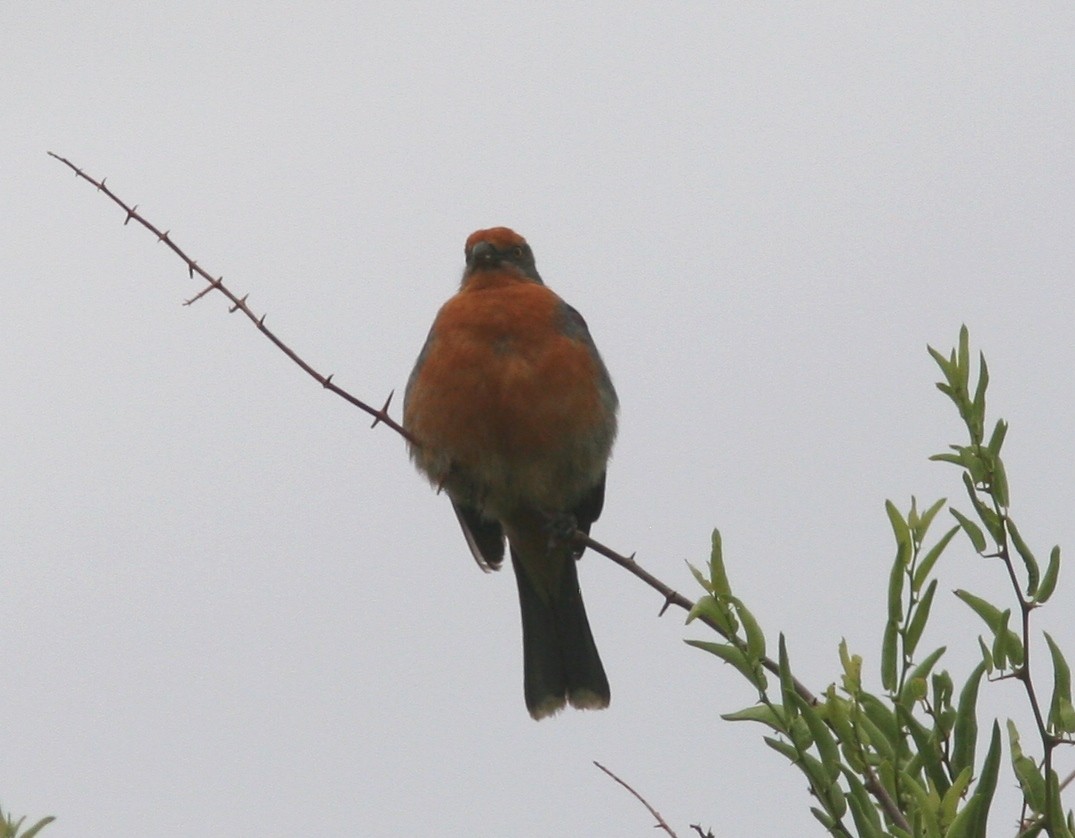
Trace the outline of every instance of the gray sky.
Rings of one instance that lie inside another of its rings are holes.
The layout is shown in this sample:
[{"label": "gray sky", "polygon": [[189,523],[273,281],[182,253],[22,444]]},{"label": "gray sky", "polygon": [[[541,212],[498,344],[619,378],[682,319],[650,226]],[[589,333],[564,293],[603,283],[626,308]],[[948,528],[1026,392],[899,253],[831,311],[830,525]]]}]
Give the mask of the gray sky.
[{"label": "gray sky", "polygon": [[[449,507],[409,466],[400,440],[306,378],[217,296],[183,309],[194,290],[180,262],[44,152],[53,149],[101,177],[240,293],[309,361],[370,402],[402,386],[437,308],[456,288],[465,237],[476,228],[505,224],[528,236],[544,279],[585,315],[622,397],[621,430],[596,535],[691,597],[698,593],[683,562],[705,562],[711,527],[722,528],[732,583],[771,635],[786,631],[798,675],[819,690],[838,676],[836,645],[845,636],[875,681],[885,584],[893,550],[882,501],[960,496],[957,470],[926,459],[962,437],[924,346],[950,347],[963,321],[990,361],[992,414],[1010,419],[1007,460],[1017,521],[1034,548],[1074,547],[1075,311],[1075,11],[1067,4],[841,4],[749,5],[495,4],[260,4],[256,11],[191,1],[156,4],[6,4],[0,12],[3,228],[0,498],[0,804],[31,816],[58,815],[45,835],[653,835],[649,814],[590,763],[596,758],[636,787],[680,832],[697,821],[723,835],[818,835],[804,781],[760,740],[761,728],[719,721],[754,698],[732,671],[681,641],[699,635],[634,578],[592,554],[579,568],[591,621],[613,688],[612,708],[533,723],[523,708],[518,610],[511,573],[485,577],[474,568]],[[945,660],[959,681],[976,659],[976,619],[949,594],[938,599],[931,649],[945,629],[957,633]],[[1001,599],[1004,577],[958,541],[940,570],[942,592],[959,586]],[[1036,621],[1075,656],[1075,588],[1070,576]],[[982,710],[1028,718],[1011,682],[983,691]],[[995,829],[1005,835],[1017,815],[1006,774]]]}]

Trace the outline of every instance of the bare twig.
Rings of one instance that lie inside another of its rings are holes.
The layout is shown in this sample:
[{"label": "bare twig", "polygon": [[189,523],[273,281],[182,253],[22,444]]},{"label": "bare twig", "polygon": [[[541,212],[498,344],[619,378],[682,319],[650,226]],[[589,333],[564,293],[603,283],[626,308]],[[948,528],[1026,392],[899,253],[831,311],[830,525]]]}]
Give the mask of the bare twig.
[{"label": "bare twig", "polygon": [[636,791],[627,783],[599,762],[594,761],[594,765],[626,789],[639,801],[645,806],[657,822],[653,827],[662,829],[673,838],[677,838],[675,833],[655,808],[650,804]]}]

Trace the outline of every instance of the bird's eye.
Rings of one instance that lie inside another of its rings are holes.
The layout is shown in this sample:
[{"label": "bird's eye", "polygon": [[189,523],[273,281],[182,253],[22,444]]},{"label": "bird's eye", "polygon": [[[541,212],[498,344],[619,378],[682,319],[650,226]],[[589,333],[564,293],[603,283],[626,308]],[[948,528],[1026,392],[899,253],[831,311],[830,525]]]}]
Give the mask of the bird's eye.
[{"label": "bird's eye", "polygon": [[516,246],[511,249],[511,254],[514,259],[518,259],[522,258],[523,254],[523,248],[520,246]]}]

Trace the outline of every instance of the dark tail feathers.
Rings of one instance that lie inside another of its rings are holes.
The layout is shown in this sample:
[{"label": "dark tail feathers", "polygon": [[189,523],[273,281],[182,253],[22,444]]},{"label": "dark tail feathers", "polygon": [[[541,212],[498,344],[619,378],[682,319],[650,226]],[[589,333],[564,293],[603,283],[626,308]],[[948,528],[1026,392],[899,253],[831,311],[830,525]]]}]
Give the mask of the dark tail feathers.
[{"label": "dark tail feathers", "polygon": [[579,709],[599,709],[609,706],[610,688],[589,626],[579,585],[575,558],[566,557],[558,591],[547,598],[540,597],[512,550],[512,562],[518,585],[522,620],[524,655],[524,691],[527,708],[532,718],[539,719],[554,714],[568,703]]}]

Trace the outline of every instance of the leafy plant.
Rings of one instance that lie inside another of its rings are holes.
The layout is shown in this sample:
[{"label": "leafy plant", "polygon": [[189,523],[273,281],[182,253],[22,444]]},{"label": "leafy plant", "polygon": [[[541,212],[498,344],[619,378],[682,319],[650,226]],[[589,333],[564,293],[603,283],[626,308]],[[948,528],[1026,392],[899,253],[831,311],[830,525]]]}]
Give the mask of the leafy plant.
[{"label": "leafy plant", "polygon": [[0,838],[33,838],[47,825],[56,818],[50,816],[43,818],[25,830],[20,832],[25,816],[13,821],[9,812],[6,816],[0,808]]},{"label": "leafy plant", "polygon": [[[1059,575],[1060,549],[1054,546],[1043,571],[1010,514],[1010,492],[1001,454],[1008,426],[999,419],[985,439],[988,369],[983,355],[972,395],[969,337],[965,326],[949,356],[929,348],[945,379],[936,386],[955,403],[970,439],[931,459],[958,466],[970,505],[968,513],[948,507],[955,524],[934,539],[932,530],[947,502],[942,498],[921,511],[914,498],[905,513],[890,501],[884,504],[897,547],[889,576],[887,614],[880,654],[880,692],[866,687],[862,657],[839,644],[840,680],[815,697],[795,679],[784,636],[779,636],[777,661],[766,658],[766,639],[754,616],[732,592],[724,565],[719,533],[715,531],[707,574],[691,568],[705,592],[688,614],[688,622],[700,618],[722,636],[722,642],[687,640],[729,663],[758,690],[758,703],[723,718],[762,723],[774,733],[763,740],[789,760],[805,775],[816,803],[810,810],[832,835],[966,838],[985,835],[1002,762],[1003,740],[1000,720],[992,720],[984,758],[977,753],[979,726],[977,701],[983,680],[1013,679],[1022,682],[1035,721],[1040,757],[1024,752],[1015,722],[1006,721],[1008,755],[1023,798],[1019,835],[1075,838],[1075,815],[1063,808],[1061,782],[1052,763],[1056,747],[1071,743],[1075,725],[1070,669],[1056,642],[1044,632],[1053,671],[1052,699],[1046,708],[1039,699],[1040,684],[1031,668],[1031,615],[1054,595]],[[999,559],[1012,586],[1013,605],[997,605],[963,589],[955,594],[980,617],[988,630],[979,640],[981,661],[958,687],[949,671],[937,668],[946,646],[924,652],[918,647],[934,606],[938,582],[932,572],[955,536],[962,531],[982,558]],[[771,685],[767,671],[778,677]]]}]

